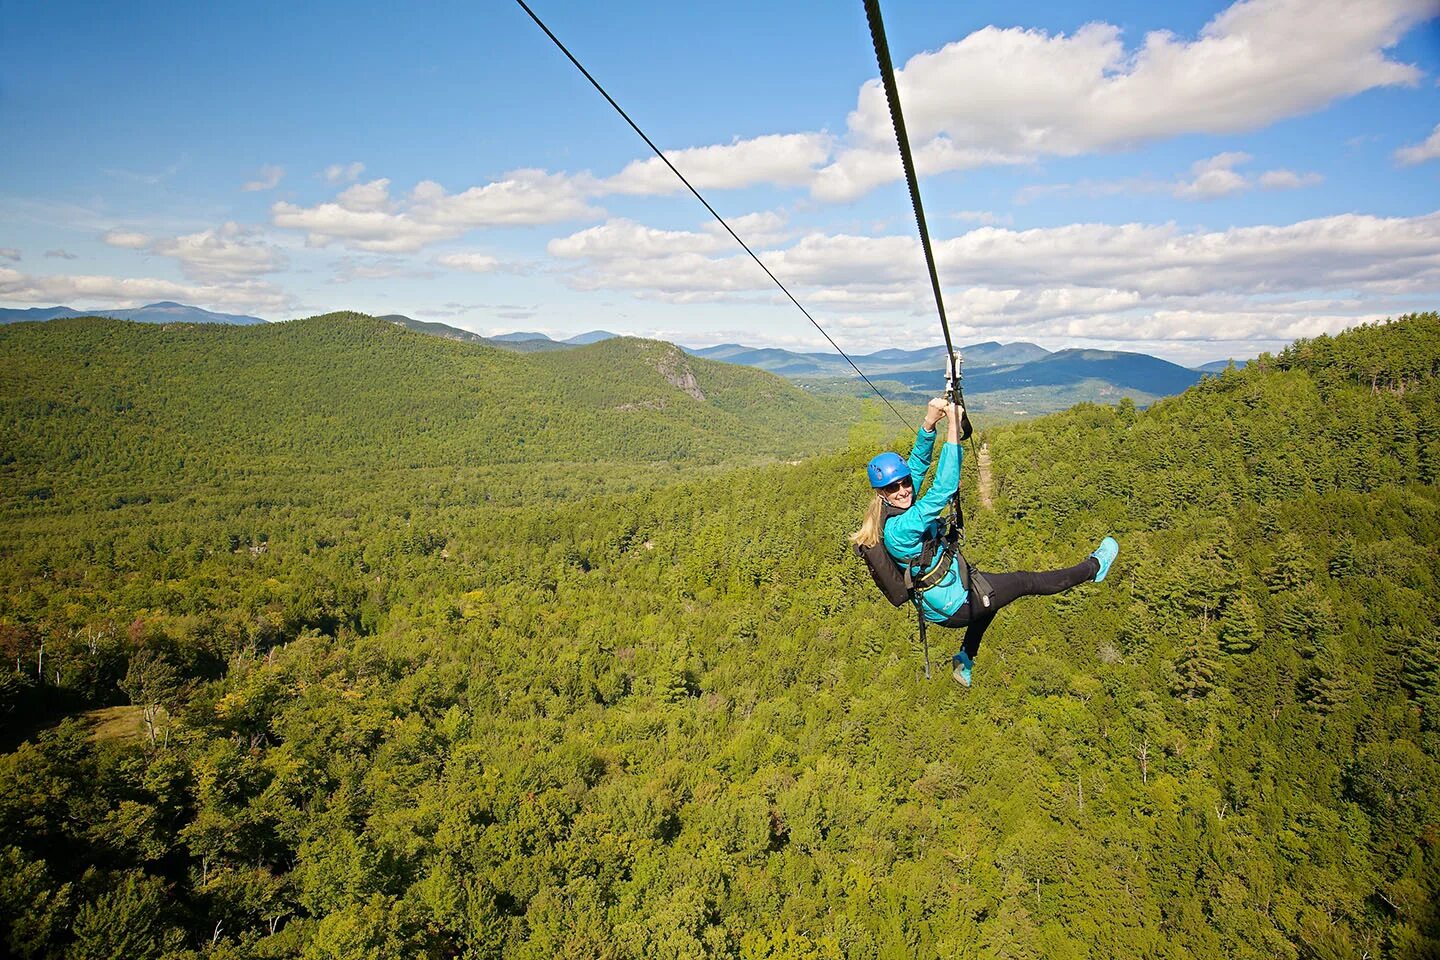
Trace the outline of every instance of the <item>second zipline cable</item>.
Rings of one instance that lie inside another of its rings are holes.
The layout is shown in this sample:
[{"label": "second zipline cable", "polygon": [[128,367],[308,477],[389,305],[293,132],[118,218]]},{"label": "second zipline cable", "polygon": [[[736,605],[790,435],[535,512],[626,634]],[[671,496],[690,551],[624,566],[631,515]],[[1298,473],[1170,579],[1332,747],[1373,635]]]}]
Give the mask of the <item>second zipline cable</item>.
[{"label": "second zipline cable", "polygon": [[[913,425],[904,417],[786,287],[672,163],[656,145],[537,15],[524,0],[515,0],[524,11],[670,170],[757,264],[782,292],[799,310],[907,428],[913,429]],[[946,329],[947,351],[949,347],[949,333]]]}]

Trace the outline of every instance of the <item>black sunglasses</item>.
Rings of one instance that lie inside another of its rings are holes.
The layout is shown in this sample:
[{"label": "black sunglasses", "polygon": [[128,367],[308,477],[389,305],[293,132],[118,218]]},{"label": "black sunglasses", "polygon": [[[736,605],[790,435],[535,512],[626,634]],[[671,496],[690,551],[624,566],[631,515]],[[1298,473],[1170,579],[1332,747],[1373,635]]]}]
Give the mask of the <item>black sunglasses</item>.
[{"label": "black sunglasses", "polygon": [[888,494],[897,492],[903,487],[913,487],[913,479],[906,477],[895,481],[881,488],[882,492]]}]

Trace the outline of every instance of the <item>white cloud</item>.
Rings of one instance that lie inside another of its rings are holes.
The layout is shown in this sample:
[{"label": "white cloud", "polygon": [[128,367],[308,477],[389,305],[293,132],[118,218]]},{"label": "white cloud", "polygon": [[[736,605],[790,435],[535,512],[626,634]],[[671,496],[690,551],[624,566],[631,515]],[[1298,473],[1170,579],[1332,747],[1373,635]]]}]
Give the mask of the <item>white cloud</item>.
[{"label": "white cloud", "polygon": [[46,250],[43,257],[55,259],[73,260],[78,259],[78,255],[59,248]]},{"label": "white cloud", "polygon": [[271,206],[272,222],[277,227],[307,231],[309,245],[323,247],[335,241],[360,250],[385,253],[413,252],[431,244],[456,237],[468,230],[481,227],[533,225],[601,215],[602,211],[589,206],[584,196],[588,178],[545,173],[539,170],[517,170],[488,185],[449,195],[434,181],[421,181],[406,198],[392,198],[389,193],[390,181],[384,178],[348,187],[331,202],[305,207],[282,201]]},{"label": "white cloud", "polygon": [[377,211],[366,212],[348,210],[336,203],[324,203],[307,209],[281,201],[272,206],[272,222],[277,227],[308,231],[308,244],[323,248],[336,240],[362,250],[377,252],[413,252],[428,244],[453,237],[457,231],[418,222],[409,217]]},{"label": "white cloud", "polygon": [[160,184],[172,178],[189,163],[189,156],[183,153],[180,158],[162,170],[155,172],[132,171],[123,169],[105,168],[101,171],[109,176],[130,182],[151,186]]},{"label": "white cloud", "polygon": [[411,199],[415,216],[426,222],[463,228],[543,224],[599,216],[603,212],[587,204],[588,178],[546,173],[537,169],[522,169],[508,173],[504,179],[479,187],[473,187],[457,194],[447,194],[440,185],[432,181],[423,181],[414,188]]},{"label": "white cloud", "polygon": [[[833,163],[819,171],[812,188],[813,195],[820,200],[844,202],[858,198],[877,186],[903,177],[903,168],[893,140],[887,146],[850,148],[842,151]],[[918,176],[992,166],[1027,164],[1034,159],[1031,155],[985,148],[957,147],[949,137],[939,136],[930,141],[911,145]]]},{"label": "white cloud", "polygon": [[785,280],[811,285],[843,287],[852,290],[871,290],[883,287],[928,283],[918,241],[907,236],[872,237],[849,235],[809,234],[789,248],[770,255],[772,269]]},{"label": "white cloud", "polygon": [[734,241],[727,236],[722,237],[713,232],[668,231],[647,227],[627,219],[615,219],[564,237],[553,239],[547,244],[547,251],[553,256],[569,259],[584,259],[604,261],[656,258],[686,253],[709,253],[723,250],[734,245]]},{"label": "white cloud", "polygon": [[1403,147],[1395,151],[1394,158],[1398,164],[1407,166],[1419,164],[1440,157],[1440,125],[1438,123],[1427,139],[1419,144]]},{"label": "white cloud", "polygon": [[390,182],[388,178],[381,178],[365,183],[357,183],[342,191],[336,198],[336,204],[351,212],[370,212],[391,210],[392,206],[388,193]]},{"label": "white cloud", "polygon": [[[583,290],[624,289],[644,298],[684,303],[722,300],[774,290],[773,283],[720,227],[698,231],[668,231],[648,227],[620,218],[549,242],[546,250],[554,257],[581,262],[564,277],[572,287]],[[775,225],[770,215],[760,215],[752,225]],[[761,253],[762,259],[769,263],[775,253]],[[749,218],[740,218],[742,227]]]},{"label": "white cloud", "polygon": [[365,168],[364,164],[358,161],[345,164],[333,164],[326,167],[322,174],[325,180],[331,183],[355,182],[361,176]]},{"label": "white cloud", "polygon": [[[760,211],[736,217],[728,217],[727,222],[736,235],[753,249],[757,246],[778,244],[792,235],[784,214],[773,211]],[[712,221],[706,223],[702,229],[709,233],[723,236],[726,242],[736,250],[735,241],[718,222]]]},{"label": "white cloud", "polygon": [[[775,290],[772,281],[742,252],[738,252],[733,240],[719,231],[672,231],[653,228],[619,218],[549,242],[546,250],[554,257],[577,262],[577,268],[567,275],[567,282],[580,289],[616,289],[633,291],[642,297],[682,301],[731,299],[737,294],[753,295]],[[905,238],[883,239],[806,237],[787,250],[756,251],[778,276],[813,285],[823,281],[814,270],[804,271],[797,264],[805,260],[807,251],[818,243],[843,244],[848,240],[888,244],[892,266],[918,246]],[[867,258],[838,254],[835,259],[840,262],[838,281],[888,277],[885,259],[876,248],[866,249]],[[855,264],[865,258],[864,270],[856,273]]]},{"label": "white cloud", "polygon": [[[1432,0],[1241,0],[1214,17],[1192,41],[1161,31],[1149,33],[1138,51],[1126,52],[1118,26],[1091,23],[1072,35],[1051,35],[1039,30],[987,27],[937,51],[914,55],[896,75],[909,131],[918,165],[934,172],[1041,157],[1113,150],[1179,134],[1241,132],[1323,107],[1334,100],[1378,87],[1416,84],[1422,75],[1415,67],[1389,59],[1385,53],[1411,25],[1434,13]],[[882,87],[874,79],[863,86],[848,122],[848,146],[816,181],[814,193],[822,199],[849,200],[902,173],[893,155],[893,133]]]},{"label": "white cloud", "polygon": [[838,316],[828,324],[842,330],[859,331],[872,329],[883,326],[883,322],[875,317],[856,314]]},{"label": "white cloud", "polygon": [[108,245],[125,249],[140,250],[147,249],[153,243],[152,238],[145,234],[137,232],[120,230],[109,230],[101,237],[102,241]]},{"label": "white cloud", "polygon": [[375,257],[343,256],[333,264],[334,270],[328,282],[335,284],[344,284],[356,281],[400,278],[427,279],[439,276],[437,271],[417,269],[413,261],[409,258],[397,256]]},{"label": "white cloud", "polygon": [[[459,232],[453,228],[423,223],[406,214],[387,212],[388,193],[379,198],[373,189],[355,194],[353,188],[341,194],[345,201],[324,203],[308,208],[282,201],[271,206],[272,222],[277,227],[307,231],[309,245],[323,247],[335,241],[363,250],[388,253],[413,252],[428,244],[453,237]],[[362,198],[381,209],[352,209],[344,203],[356,204]],[[380,180],[364,186],[372,189],[376,184],[388,187],[388,181]]]},{"label": "white cloud", "polygon": [[1144,296],[1201,296],[1214,291],[1249,294],[1356,288],[1396,294],[1416,283],[1440,285],[1440,213],[1406,219],[1349,214],[1278,226],[1241,227],[1217,232],[1185,232],[1174,226],[1080,224],[1024,231],[981,228],[936,246],[942,277],[952,285],[1014,286],[1067,285],[1135,290]]},{"label": "white cloud", "polygon": [[[134,231],[110,230],[101,237],[106,244],[124,249],[143,251],[176,259],[188,278],[202,280],[222,280],[274,272],[284,268],[286,261],[277,249],[259,238],[256,230],[228,221],[219,227],[181,236],[156,238]],[[46,255],[66,259],[75,259],[74,255],[57,250],[47,251]]]},{"label": "white cloud", "polygon": [[153,278],[127,278],[93,275],[29,275],[7,268],[0,268],[0,300],[24,303],[73,303],[136,306],[160,300],[172,300],[221,309],[255,313],[286,310],[292,305],[291,297],[267,283],[259,281],[219,284],[188,284]]},{"label": "white cloud", "polygon": [[477,273],[486,273],[495,271],[499,268],[500,262],[496,257],[477,253],[452,253],[436,257],[436,263],[453,269]]},{"label": "white cloud", "polygon": [[[657,230],[626,220],[618,220],[549,242],[550,255],[580,262],[565,278],[568,283],[581,290],[616,289],[630,291],[643,298],[685,303],[753,298],[758,295],[782,296],[768,277],[728,236],[718,231],[691,232]],[[816,293],[835,297],[835,301],[876,303],[873,292],[878,286],[916,275],[916,243],[906,238],[825,237],[811,234],[785,250],[756,250],[764,263],[789,286],[797,284],[821,287],[833,282],[837,288]],[[910,294],[886,290],[884,296],[890,305],[909,306]],[[823,247],[833,252],[834,274],[826,273],[830,257],[818,251]]]},{"label": "white cloud", "polygon": [[1158,309],[1146,315],[1122,315],[1092,318],[1083,325],[1084,335],[1091,338],[1109,338],[1120,342],[1138,340],[1153,342],[1199,340],[1287,342],[1299,337],[1312,337],[1324,333],[1332,333],[1363,320],[1379,319],[1387,314],[1313,312],[1286,304],[1268,309],[1248,310],[1243,307],[1231,310],[1195,309]]},{"label": "white cloud", "polygon": [[[737,139],[729,144],[666,151],[666,156],[697,190],[741,188],[761,183],[772,183],[790,186],[806,186],[813,180],[819,167],[829,159],[833,139],[825,133],[770,134],[746,140]],[[598,184],[599,192],[628,194],[673,194],[686,189],[673,172],[657,157],[631,162],[617,175]]]},{"label": "white cloud", "polygon": [[284,176],[284,167],[273,165],[262,165],[257,178],[244,184],[241,189],[248,192],[264,191],[275,188]]},{"label": "white cloud", "polygon": [[1246,163],[1253,158],[1248,154],[1237,152],[1227,152],[1196,163],[1191,169],[1195,179],[1175,185],[1175,195],[1184,198],[1213,198],[1248,189],[1250,184],[1245,177],[1231,169],[1236,165]]},{"label": "white cloud", "polygon": [[0,248],[0,259],[17,262],[23,258],[21,252],[15,248]]},{"label": "white cloud", "polygon": [[1054,194],[1074,193],[1091,197],[1101,197],[1126,193],[1166,193],[1183,200],[1209,200],[1261,187],[1265,189],[1295,189],[1315,185],[1324,181],[1323,175],[1311,172],[1300,173],[1283,169],[1265,171],[1257,175],[1243,173],[1234,168],[1248,163],[1253,157],[1243,152],[1227,152],[1193,163],[1187,177],[1173,181],[1139,178],[1109,181],[1082,181],[1072,184],[1040,184],[1027,186],[1016,193],[1016,202],[1023,204]]},{"label": "white cloud", "polygon": [[192,278],[209,280],[258,275],[283,269],[284,259],[276,249],[256,239],[255,231],[229,221],[220,227],[182,236],[157,240],[150,249],[157,254],[177,259],[186,275]]},{"label": "white cloud", "polygon": [[[676,231],[651,228],[626,219],[616,219],[549,242],[546,250],[551,256],[583,263],[570,274],[569,282],[583,290],[614,286],[638,292],[643,297],[685,302],[726,299],[742,293],[757,293],[775,289],[772,282],[719,224],[710,221],[697,231]],[[761,253],[766,244],[777,243],[788,235],[784,216],[767,210],[730,219],[731,228],[768,264],[780,253]]]},{"label": "white cloud", "polygon": [[1259,185],[1267,189],[1294,189],[1317,185],[1323,182],[1324,178],[1321,174],[1311,172],[1299,173],[1285,169],[1277,169],[1264,172],[1259,177]]},{"label": "white cloud", "polygon": [[[1350,214],[1281,225],[1186,231],[1174,225],[1082,224],[1027,230],[981,227],[935,245],[948,311],[958,336],[1055,338],[1283,340],[1338,329],[1362,318],[1410,309],[1440,289],[1440,213],[1411,218],[1387,218]],[[836,312],[867,346],[922,344],[934,340],[933,301],[918,242],[910,237],[809,234],[786,248],[763,251],[762,258],[805,305]],[[656,230],[628,221],[614,221],[552,242],[550,253],[576,262],[564,280],[580,290],[624,290],[642,298],[676,302],[780,300],[772,284],[749,260],[708,244],[704,234]],[[876,326],[870,339],[863,318],[900,315],[919,319]]]}]

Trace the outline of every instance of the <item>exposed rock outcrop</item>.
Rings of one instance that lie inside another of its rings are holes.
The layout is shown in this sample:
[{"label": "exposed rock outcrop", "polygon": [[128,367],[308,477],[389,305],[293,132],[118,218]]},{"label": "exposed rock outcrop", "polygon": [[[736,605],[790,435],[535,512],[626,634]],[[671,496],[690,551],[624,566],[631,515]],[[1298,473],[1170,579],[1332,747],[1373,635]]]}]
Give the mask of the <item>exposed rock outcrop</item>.
[{"label": "exposed rock outcrop", "polygon": [[673,386],[682,390],[697,400],[704,402],[707,400],[696,379],[684,354],[676,348],[672,347],[657,360],[656,368],[665,380]]}]

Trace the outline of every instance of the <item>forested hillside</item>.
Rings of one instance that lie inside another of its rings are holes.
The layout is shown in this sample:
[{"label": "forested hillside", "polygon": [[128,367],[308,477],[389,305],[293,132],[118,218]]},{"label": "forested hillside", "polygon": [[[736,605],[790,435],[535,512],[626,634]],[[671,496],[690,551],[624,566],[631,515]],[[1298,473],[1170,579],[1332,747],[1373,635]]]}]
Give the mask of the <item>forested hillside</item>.
[{"label": "forested hillside", "polygon": [[[39,471],[54,492],[7,495],[0,548],[6,730],[17,734],[0,757],[0,928],[9,951],[23,957],[1429,958],[1440,950],[1440,320],[1434,313],[1298,344],[1147,409],[1088,406],[987,434],[996,476],[995,508],[973,499],[973,463],[966,464],[971,557],[985,569],[1073,563],[1113,533],[1121,557],[1106,583],[1019,603],[987,635],[972,690],[924,681],[912,621],[881,601],[844,542],[868,496],[861,468],[875,449],[873,411],[844,450],[797,464],[756,465],[622,493],[546,502],[433,461],[420,485],[395,443],[427,457],[466,456],[475,428],[432,412],[431,430],[409,437],[400,399],[375,402],[375,430],[325,432],[305,410],[345,408],[349,381],[314,360],[314,373],[233,387],[242,403],[277,415],[268,447],[222,416],[187,427],[174,378],[137,375],[99,407],[105,386],[78,376],[37,396],[35,343],[5,340],[6,477]],[[538,356],[425,341],[438,355],[514,374],[541,404],[584,371],[634,358],[665,366],[657,345],[631,341]],[[727,448],[721,416],[759,418],[769,402],[749,370],[714,382],[694,367],[708,416],[667,394],[654,422],[718,458]],[[212,481],[168,500],[111,503],[69,485],[146,469],[199,445]],[[396,330],[314,324],[324,341],[362,330],[353,354],[362,374],[382,368]],[[587,381],[594,410],[644,403],[640,385]],[[135,705],[132,736],[94,728],[80,711]],[[129,410],[163,412],[180,440],[125,431]],[[124,325],[97,325],[87,335],[131,336]],[[275,349],[307,371],[307,350]],[[246,450],[245,472],[220,451]],[[272,397],[280,382],[307,402]]]},{"label": "forested hillside", "polygon": [[778,377],[685,356],[670,344],[622,338],[544,358],[442,340],[357,314],[336,314],[251,328],[196,324],[161,327],[93,318],[0,327],[0,449],[5,450],[0,475],[8,497],[117,502],[175,498],[201,485],[224,489],[248,478],[354,470],[479,471],[513,486],[517,467],[565,466],[536,474],[564,485],[574,466],[650,462],[660,470],[745,456],[789,458],[835,445],[860,403],[818,401]]}]

